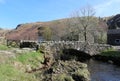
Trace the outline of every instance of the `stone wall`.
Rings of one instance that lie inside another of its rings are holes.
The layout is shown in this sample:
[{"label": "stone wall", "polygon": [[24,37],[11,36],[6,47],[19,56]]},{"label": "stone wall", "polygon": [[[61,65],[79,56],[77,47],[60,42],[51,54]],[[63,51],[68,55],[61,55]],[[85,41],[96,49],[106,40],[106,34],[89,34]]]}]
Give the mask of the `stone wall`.
[{"label": "stone wall", "polygon": [[112,47],[111,45],[104,44],[100,44],[90,43],[92,44],[78,41],[43,41],[45,42],[41,42],[40,45],[44,44],[45,46],[49,46],[52,50],[57,51],[59,51],[65,49],[74,49],[85,52],[86,53],[92,55],[90,56],[94,55],[99,54],[101,51],[106,50]]}]

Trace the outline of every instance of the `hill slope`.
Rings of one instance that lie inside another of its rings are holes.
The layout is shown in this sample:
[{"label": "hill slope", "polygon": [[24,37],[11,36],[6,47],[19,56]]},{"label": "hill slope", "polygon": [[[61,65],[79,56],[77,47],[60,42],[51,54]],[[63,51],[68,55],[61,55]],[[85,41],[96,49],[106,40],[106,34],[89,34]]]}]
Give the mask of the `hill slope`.
[{"label": "hill slope", "polygon": [[[69,27],[68,19],[62,19],[60,20],[56,20],[48,22],[38,22],[32,23],[20,24],[16,27],[17,28],[9,32],[6,36],[7,39],[10,40],[38,40],[38,28],[41,27],[50,27],[52,31],[53,36],[54,34],[53,39],[58,40],[60,40],[58,38],[62,37],[66,33],[69,31],[64,29],[68,28],[69,30],[68,26]],[[102,29],[106,30],[107,28],[105,21],[102,19],[96,18],[99,19],[99,23],[98,23],[100,28],[98,29]]]}]

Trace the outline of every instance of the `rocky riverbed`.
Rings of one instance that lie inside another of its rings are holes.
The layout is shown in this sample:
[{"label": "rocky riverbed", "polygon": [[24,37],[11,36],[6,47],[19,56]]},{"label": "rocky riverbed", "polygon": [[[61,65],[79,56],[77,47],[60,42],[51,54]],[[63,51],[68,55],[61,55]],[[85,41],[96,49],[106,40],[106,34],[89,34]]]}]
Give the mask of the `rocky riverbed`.
[{"label": "rocky riverbed", "polygon": [[42,80],[39,81],[90,81],[90,74],[87,67],[87,64],[82,63],[74,61],[62,61],[60,60],[56,62],[50,67],[45,70],[41,71],[43,72],[37,73],[36,72],[36,76],[40,77],[38,78]]}]

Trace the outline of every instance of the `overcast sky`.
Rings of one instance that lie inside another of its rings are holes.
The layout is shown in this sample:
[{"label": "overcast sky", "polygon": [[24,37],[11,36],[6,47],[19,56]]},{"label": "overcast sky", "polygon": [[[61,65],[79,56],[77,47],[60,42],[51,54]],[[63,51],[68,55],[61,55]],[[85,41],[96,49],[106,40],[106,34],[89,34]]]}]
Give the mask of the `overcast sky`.
[{"label": "overcast sky", "polygon": [[35,22],[42,21],[49,21],[64,18],[69,17],[70,14],[74,11],[78,9],[87,5],[88,4],[95,8],[96,16],[102,16],[100,17],[115,15],[120,13],[120,0],[0,0],[0,27],[5,28],[15,28],[18,24],[25,23]]}]

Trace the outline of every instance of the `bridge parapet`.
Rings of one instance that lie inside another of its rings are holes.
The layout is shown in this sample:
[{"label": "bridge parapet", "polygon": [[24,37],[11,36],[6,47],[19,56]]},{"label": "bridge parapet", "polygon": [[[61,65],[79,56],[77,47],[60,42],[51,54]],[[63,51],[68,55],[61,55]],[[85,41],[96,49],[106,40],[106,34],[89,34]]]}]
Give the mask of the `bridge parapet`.
[{"label": "bridge parapet", "polygon": [[88,43],[77,41],[43,41],[45,42],[41,42],[40,45],[43,44],[46,46],[48,46],[52,49],[56,50],[57,51],[65,49],[75,49],[81,51],[82,51],[91,55],[95,55],[100,53],[102,51],[108,49],[112,47],[111,45],[103,44]]}]

